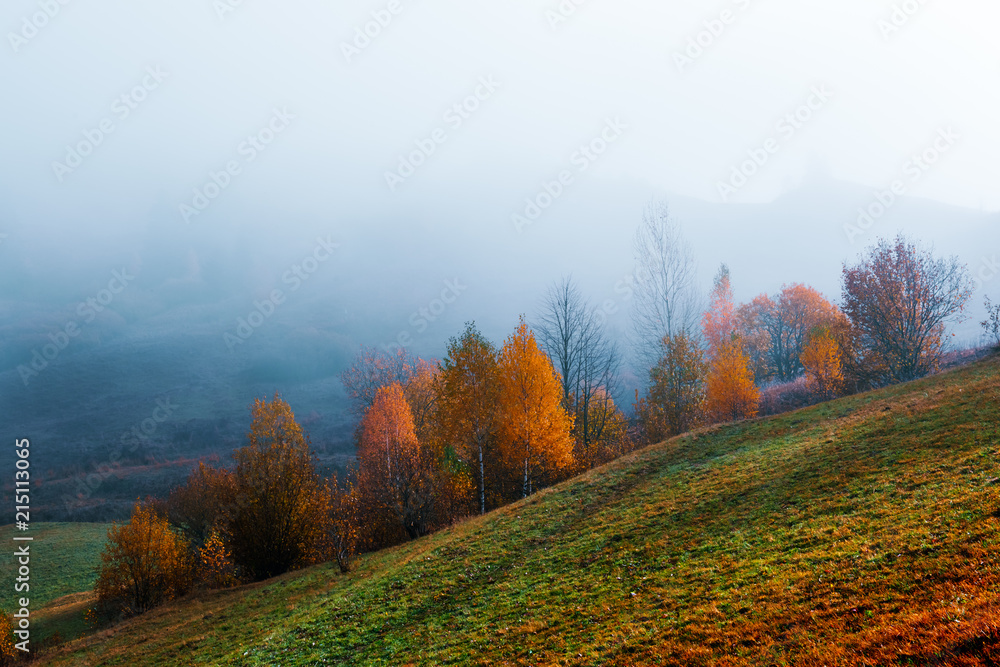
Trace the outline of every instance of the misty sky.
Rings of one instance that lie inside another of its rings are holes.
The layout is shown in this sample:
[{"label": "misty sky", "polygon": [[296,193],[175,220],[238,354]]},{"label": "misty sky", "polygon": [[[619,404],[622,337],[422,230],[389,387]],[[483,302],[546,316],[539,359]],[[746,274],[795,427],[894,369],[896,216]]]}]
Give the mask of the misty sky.
[{"label": "misty sky", "polygon": [[[264,294],[295,258],[312,252],[317,234],[332,234],[341,244],[342,288],[359,291],[376,281],[398,293],[403,320],[463,270],[489,269],[495,299],[534,284],[536,294],[560,274],[572,272],[606,293],[630,268],[630,239],[643,207],[653,195],[668,199],[682,212],[713,203],[713,220],[774,200],[812,180],[853,183],[873,195],[900,179],[907,197],[988,213],[1000,209],[997,156],[1000,145],[1000,5],[985,1],[934,2],[758,0],[664,3],[635,0],[472,2],[415,1],[346,3],[246,0],[105,1],[11,0],[0,11],[0,84],[4,93],[0,139],[0,258],[30,268],[36,280],[72,266],[86,266],[98,286],[121,261],[135,261],[152,238],[195,244],[211,241],[254,256],[263,278],[248,290]],[[823,218],[819,199],[813,215],[774,222],[817,231],[815,236],[784,253],[791,264],[779,278],[773,262],[750,260],[756,250],[782,243],[766,220],[738,239],[697,220],[685,220],[707,277],[722,260],[734,264],[738,298],[796,280],[811,281],[835,297],[838,262],[862,249],[843,238],[852,217]],[[564,173],[567,185],[537,222],[519,234],[512,220]],[[723,198],[718,185],[755,155],[767,157],[746,181]],[[400,159],[430,142],[435,150],[400,180]],[[954,231],[937,222],[921,232],[948,251]],[[205,257],[194,255],[172,280],[196,278],[207,270]],[[511,304],[501,316],[511,329],[515,314],[535,307],[531,301]],[[914,170],[913,156],[934,152],[935,163]],[[478,317],[470,299],[454,319]],[[828,254],[820,264],[807,260],[818,244]],[[875,200],[867,196],[844,204],[847,212]],[[604,152],[580,152],[588,143]],[[975,270],[980,257],[964,257]],[[987,254],[995,245],[972,245]]]}]

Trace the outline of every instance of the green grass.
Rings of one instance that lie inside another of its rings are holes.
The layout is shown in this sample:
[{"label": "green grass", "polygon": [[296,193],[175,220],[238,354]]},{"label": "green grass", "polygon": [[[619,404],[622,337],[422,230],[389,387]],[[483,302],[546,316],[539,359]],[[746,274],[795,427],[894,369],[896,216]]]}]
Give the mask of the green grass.
[{"label": "green grass", "polygon": [[[88,627],[83,618],[83,600],[90,595],[71,595],[92,589],[96,576],[96,569],[106,540],[108,525],[92,523],[33,523],[27,532],[18,531],[11,525],[0,527],[0,542],[8,545],[0,559],[0,608],[12,614],[19,608],[20,597],[28,598],[32,617],[32,639],[37,645],[56,635],[63,639],[75,638],[87,632]],[[13,552],[24,544],[30,544],[30,589],[25,592],[14,591],[19,566]],[[13,542],[14,535],[34,537],[31,542]]]},{"label": "green grass", "polygon": [[768,419],[713,428],[656,445],[494,513],[400,547],[364,557],[349,575],[321,566],[232,591],[199,593],[46,655],[49,664],[124,665],[220,664],[225,665],[787,665],[922,664],[939,660],[952,664],[987,665],[1000,660],[1000,497],[1000,361],[994,359],[933,378]]},{"label": "green grass", "polygon": [[[7,545],[0,559],[0,607],[11,612],[20,597],[29,597],[32,608],[37,609],[60,597],[93,588],[99,557],[106,539],[108,526],[104,524],[78,523],[32,523],[29,532],[16,531],[12,525],[0,527],[0,543]],[[14,585],[18,567],[14,553],[21,544],[30,544],[30,591],[26,593],[15,592]],[[16,535],[34,537],[32,542],[15,543],[12,539]]]}]

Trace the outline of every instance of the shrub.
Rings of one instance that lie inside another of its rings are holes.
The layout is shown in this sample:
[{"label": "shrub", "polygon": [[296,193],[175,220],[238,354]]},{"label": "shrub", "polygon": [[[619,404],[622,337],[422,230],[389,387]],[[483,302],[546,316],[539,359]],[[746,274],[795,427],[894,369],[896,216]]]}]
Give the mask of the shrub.
[{"label": "shrub", "polygon": [[359,539],[359,503],[357,490],[348,480],[342,488],[338,483],[336,475],[329,481],[330,505],[329,530],[328,535],[329,545],[328,549],[337,562],[342,573],[347,573],[357,552]]},{"label": "shrub", "polygon": [[761,389],[760,416],[767,416],[780,414],[812,405],[816,402],[815,394],[809,389],[808,380],[804,375],[790,382],[771,384]]},{"label": "shrub", "polygon": [[147,506],[137,504],[128,523],[112,525],[108,532],[108,542],[102,555],[95,588],[99,607],[104,614],[130,616],[142,613],[189,590],[193,572],[187,541],[171,529],[166,518]]},{"label": "shrub", "polygon": [[984,303],[988,317],[980,323],[983,328],[988,340],[988,344],[1000,349],[1000,303],[993,305],[989,297],[987,296]]},{"label": "shrub", "polygon": [[211,588],[224,588],[235,586],[238,582],[235,566],[231,554],[218,530],[213,530],[205,540],[203,546],[198,549],[198,567],[201,581]]}]

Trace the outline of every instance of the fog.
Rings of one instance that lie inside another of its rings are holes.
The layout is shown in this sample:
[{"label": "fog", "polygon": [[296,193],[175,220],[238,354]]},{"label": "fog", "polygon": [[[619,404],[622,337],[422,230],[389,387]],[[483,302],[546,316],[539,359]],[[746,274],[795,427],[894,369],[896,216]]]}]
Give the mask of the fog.
[{"label": "fog", "polygon": [[[738,300],[803,281],[838,299],[840,267],[877,239],[902,231],[966,262],[980,280],[967,321],[953,327],[956,342],[976,343],[982,296],[998,291],[1000,100],[999,6],[987,1],[926,2],[749,0],[661,3],[639,0],[321,3],[220,0],[137,1],[13,0],[0,9],[0,86],[5,98],[0,110],[0,408],[19,436],[49,441],[52,465],[64,448],[96,457],[168,397],[179,406],[148,441],[168,459],[231,449],[249,424],[246,407],[253,397],[282,390],[329,457],[350,455],[351,423],[337,376],[361,345],[407,345],[414,354],[440,358],[448,339],[472,319],[497,343],[513,330],[519,314],[535,315],[548,284],[572,273],[623,342],[629,329],[626,278],[634,270],[630,240],[647,203],[667,201],[695,249],[706,290],[719,263],[729,263]],[[33,357],[51,343],[59,354],[31,368]]]}]

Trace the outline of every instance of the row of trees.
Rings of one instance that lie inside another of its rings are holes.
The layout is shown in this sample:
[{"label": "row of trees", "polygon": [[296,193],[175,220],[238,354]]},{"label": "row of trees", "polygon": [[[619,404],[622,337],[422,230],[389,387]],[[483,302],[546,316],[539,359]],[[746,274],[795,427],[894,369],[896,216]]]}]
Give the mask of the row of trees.
[{"label": "row of trees", "polygon": [[365,348],[341,378],[361,417],[357,435],[358,455],[355,490],[363,527],[362,547],[376,548],[421,535],[472,513],[484,513],[612,458],[631,447],[626,418],[615,405],[606,386],[595,385],[590,379],[589,361],[569,353],[560,361],[568,371],[559,374],[524,319],[498,350],[472,323],[448,344],[446,357],[439,365],[410,357],[402,350],[391,353]]},{"label": "row of trees", "polygon": [[960,319],[973,290],[973,280],[957,258],[937,258],[932,251],[900,235],[892,240],[882,239],[866,250],[856,263],[843,265],[841,306],[834,305],[815,289],[802,284],[786,285],[777,295],[762,294],[746,304],[735,304],[729,270],[724,264],[718,273],[706,306],[699,308],[693,256],[664,205],[649,208],[636,238],[637,275],[643,278],[635,292],[633,331],[638,360],[655,359],[649,368],[646,395],[636,402],[636,412],[649,439],[654,441],[689,430],[693,426],[754,417],[760,408],[762,387],[794,383],[803,378],[813,401],[915,379],[938,369],[946,344],[946,323]]},{"label": "row of trees", "polygon": [[360,420],[356,433],[358,463],[344,474],[321,478],[307,438],[287,403],[279,397],[254,401],[248,444],[234,452],[234,469],[202,465],[167,498],[138,504],[129,522],[111,528],[96,583],[98,616],[136,615],[186,592],[195,582],[216,588],[268,578],[299,567],[335,559],[345,573],[354,555],[419,537],[462,518],[498,507],[616,456],[631,447],[626,419],[611,399],[607,388],[590,383],[588,362],[567,386],[523,319],[499,349],[471,325],[449,342],[445,359],[437,364],[414,358],[400,350],[392,354],[365,347],[342,377]]}]

